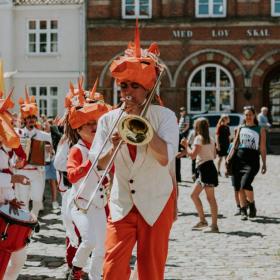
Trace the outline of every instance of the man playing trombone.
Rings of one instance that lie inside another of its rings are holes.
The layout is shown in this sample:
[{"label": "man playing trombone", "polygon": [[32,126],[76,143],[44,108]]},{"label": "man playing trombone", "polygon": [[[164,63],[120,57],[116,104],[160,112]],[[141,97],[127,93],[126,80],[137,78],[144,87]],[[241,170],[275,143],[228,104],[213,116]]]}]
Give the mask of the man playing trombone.
[{"label": "man playing trombone", "polygon": [[[111,127],[121,113],[127,117],[143,115],[143,109],[150,95],[155,92],[162,66],[158,64],[157,54],[159,54],[156,44],[152,44],[148,50],[141,50],[137,26],[136,29],[135,44],[130,46],[125,55],[115,60],[110,67],[111,73],[121,88],[121,99],[124,103],[122,107],[111,111],[102,116],[99,121],[95,138],[90,150],[89,158],[95,160],[106,138],[111,139],[107,143],[103,152],[98,159],[98,168],[106,169],[114,156],[113,165],[115,170],[110,197],[110,216],[108,220],[105,247],[106,251],[103,269],[103,280],[128,280],[130,276],[130,260],[134,246],[137,242],[137,258],[138,280],[145,280],[150,279],[157,280],[164,280],[164,269],[168,251],[168,238],[174,218],[174,208],[176,197],[176,192],[170,173],[170,166],[174,159],[178,149],[179,133],[175,114],[167,108],[157,105],[149,105],[145,117],[148,121],[150,128],[148,134],[152,135],[148,141],[141,145],[135,145],[129,144],[121,138],[120,131],[116,129],[112,130]],[[110,137],[110,130],[113,131]]]}]

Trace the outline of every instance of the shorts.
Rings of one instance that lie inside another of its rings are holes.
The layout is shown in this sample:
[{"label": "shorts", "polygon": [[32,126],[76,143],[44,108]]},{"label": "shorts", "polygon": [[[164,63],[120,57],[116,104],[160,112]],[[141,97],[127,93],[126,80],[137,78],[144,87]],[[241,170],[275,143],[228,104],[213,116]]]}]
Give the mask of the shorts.
[{"label": "shorts", "polygon": [[57,180],[56,173],[56,171],[53,164],[53,161],[50,162],[50,163],[45,166],[45,171],[46,175],[45,180]]},{"label": "shorts", "polygon": [[214,187],[218,186],[218,175],[217,170],[213,161],[214,160],[210,160],[203,163],[198,166],[197,167],[196,169],[199,175],[197,180],[195,181],[203,186],[201,187],[203,187],[206,185]]},{"label": "shorts", "polygon": [[243,189],[251,191],[253,190],[252,183],[260,168],[259,152],[254,150],[248,149],[239,149],[236,154],[236,159],[233,164],[232,184],[235,189],[235,191],[240,191],[238,190]]}]

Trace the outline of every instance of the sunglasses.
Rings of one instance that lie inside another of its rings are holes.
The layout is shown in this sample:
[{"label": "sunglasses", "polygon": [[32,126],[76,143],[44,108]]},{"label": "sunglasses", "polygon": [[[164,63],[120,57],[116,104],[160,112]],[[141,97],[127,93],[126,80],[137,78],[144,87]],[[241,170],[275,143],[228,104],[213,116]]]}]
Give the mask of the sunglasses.
[{"label": "sunglasses", "polygon": [[141,87],[141,85],[135,82],[130,83],[122,82],[120,84],[121,89],[127,89],[129,86],[133,89],[137,89]]},{"label": "sunglasses", "polygon": [[248,105],[250,106],[245,106],[244,105],[243,110],[252,110],[250,111],[255,112],[255,110],[254,106]]}]

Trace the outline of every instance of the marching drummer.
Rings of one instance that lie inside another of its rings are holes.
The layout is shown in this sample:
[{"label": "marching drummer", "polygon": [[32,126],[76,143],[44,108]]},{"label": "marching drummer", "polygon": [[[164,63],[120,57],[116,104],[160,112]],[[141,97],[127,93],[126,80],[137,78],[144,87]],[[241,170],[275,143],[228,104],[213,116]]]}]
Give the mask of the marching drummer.
[{"label": "marching drummer", "polygon": [[[82,184],[84,178],[87,174],[91,166],[91,162],[88,159],[88,153],[94,137],[98,120],[102,115],[110,110],[110,106],[104,103],[100,94],[96,93],[96,83],[88,97],[82,87],[82,80],[79,80],[79,87],[78,92],[74,90],[73,86],[70,87],[70,93],[66,98],[65,104],[68,108],[68,113],[66,121],[66,135],[72,147],[69,153],[67,164],[68,179],[72,183],[71,192],[68,199],[68,207],[67,211],[71,210],[71,217],[80,234],[81,240],[72,262],[73,267],[69,275],[68,280],[77,280],[81,279],[83,273],[82,269],[86,266],[87,260],[91,253],[91,261],[89,269],[89,279],[94,280],[100,280],[102,273],[102,266],[105,252],[104,247],[106,223],[106,216],[104,207],[99,209],[92,204],[86,213],[82,212],[74,205],[73,200]],[[88,187],[92,188],[94,187],[91,183]]]},{"label": "marching drummer", "polygon": [[21,174],[27,176],[30,180],[30,185],[25,188],[21,188],[20,184],[16,184],[16,195],[19,200],[24,202],[25,208],[28,210],[30,198],[32,201],[32,213],[37,217],[40,210],[43,209],[43,196],[45,185],[45,155],[51,152],[52,146],[48,145],[49,150],[41,149],[34,149],[31,144],[33,140],[37,140],[37,143],[41,143],[44,145],[37,145],[40,147],[45,147],[45,144],[52,144],[51,135],[36,128],[38,109],[34,96],[31,97],[30,98],[26,88],[25,93],[25,101],[21,97],[19,101],[21,117],[24,123],[24,127],[17,130],[22,144],[27,154],[27,158],[30,158],[31,154],[35,152],[37,157],[37,163],[35,160],[31,163],[26,163],[24,167],[20,169],[16,169],[16,174]]},{"label": "marching drummer", "polygon": [[[17,174],[13,174],[10,163],[10,156],[14,150],[20,148],[20,143],[19,138],[17,134],[13,128],[12,122],[6,122],[8,120],[12,121],[12,117],[7,110],[13,107],[13,104],[10,99],[11,93],[6,99],[2,99],[3,92],[0,92],[0,205],[4,203],[9,203],[10,207],[10,210],[16,213],[19,208],[23,205],[15,199],[14,184],[19,183],[26,187],[30,183],[28,178],[26,176]],[[26,247],[16,252],[12,253],[9,265],[5,272],[3,280],[13,280],[17,279],[20,271],[23,266],[27,256],[26,251]],[[24,155],[21,156],[24,158]]]},{"label": "marching drummer", "polygon": [[[103,280],[128,280],[130,276],[130,260],[134,246],[137,242],[137,266],[139,279],[147,279],[160,280],[164,279],[164,269],[167,256],[169,235],[174,218],[174,207],[176,199],[176,191],[173,185],[169,167],[174,160],[177,152],[179,139],[178,138],[179,132],[175,114],[168,109],[158,105],[149,105],[146,117],[153,128],[154,134],[150,142],[142,146],[136,146],[129,144],[122,144],[114,160],[115,172],[109,201],[110,215],[107,225],[106,240],[105,247],[106,251],[103,272]],[[135,43],[129,45],[129,49],[125,51],[125,55],[114,60],[110,68],[111,73],[121,88],[121,97],[125,104],[125,110],[126,114],[140,115],[148,97],[155,85],[161,66],[158,61],[157,56],[159,52],[156,44],[152,44],[148,50],[141,50],[137,27],[136,29]],[[109,135],[111,126],[121,113],[121,108],[109,112],[100,118],[93,144],[90,151],[90,159],[97,157],[98,152]],[[121,140],[119,132],[111,134],[111,140],[107,145],[106,149],[99,159],[99,168],[105,169]]]}]

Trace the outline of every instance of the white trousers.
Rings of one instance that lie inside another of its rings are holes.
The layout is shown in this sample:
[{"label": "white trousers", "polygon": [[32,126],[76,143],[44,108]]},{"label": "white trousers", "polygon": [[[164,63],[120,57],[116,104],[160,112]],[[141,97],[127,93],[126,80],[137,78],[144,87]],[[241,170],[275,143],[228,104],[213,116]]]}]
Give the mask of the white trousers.
[{"label": "white trousers", "polygon": [[71,207],[76,207],[71,205],[74,205],[68,202],[71,200],[71,189],[69,189],[65,192],[61,192],[62,197],[61,212],[61,216],[66,233],[66,237],[68,237],[71,245],[72,246],[77,248],[79,244],[79,239],[75,231],[75,226],[74,228],[73,220],[71,212],[71,208],[68,208],[68,206]]},{"label": "white trousers", "polygon": [[20,169],[16,170],[16,174],[20,174],[25,176],[29,178],[31,184],[26,186],[21,184],[16,184],[15,190],[16,196],[17,199],[24,202],[26,210],[30,210],[28,209],[30,198],[33,202],[33,206],[31,211],[37,218],[39,211],[39,210],[43,208],[43,197],[45,186],[45,173],[44,169],[40,168],[37,170],[28,170]]},{"label": "white trousers", "polygon": [[18,251],[12,253],[11,256],[7,269],[4,276],[3,280],[16,280],[26,260],[27,256],[27,249],[25,246],[24,248]]},{"label": "white trousers", "polygon": [[73,265],[79,267],[85,267],[90,253],[92,253],[91,258],[89,274],[89,279],[94,280],[100,280],[102,273],[102,269],[105,252],[105,242],[106,222],[106,218],[105,209],[96,208],[95,206],[91,205],[87,213],[83,213],[75,207],[72,208],[71,213],[74,222],[78,229],[80,233],[82,242],[80,244],[73,260]]}]

